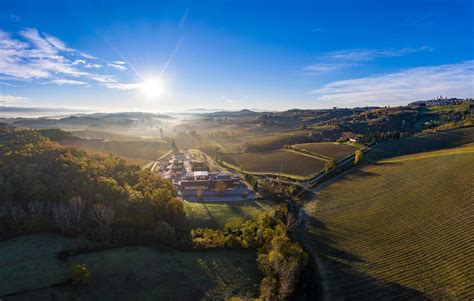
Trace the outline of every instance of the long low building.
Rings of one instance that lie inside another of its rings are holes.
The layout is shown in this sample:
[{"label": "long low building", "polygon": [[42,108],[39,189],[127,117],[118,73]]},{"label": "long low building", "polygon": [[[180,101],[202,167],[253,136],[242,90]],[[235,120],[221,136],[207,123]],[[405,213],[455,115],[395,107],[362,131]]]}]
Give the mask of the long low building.
[{"label": "long low building", "polygon": [[212,191],[210,190],[215,190],[219,182],[224,183],[227,190],[237,189],[240,185],[240,179],[235,175],[228,173],[201,171],[193,171],[191,158],[189,156],[179,153],[180,154],[175,154],[168,160],[161,162],[160,169],[161,175],[166,179],[171,181],[179,190],[191,190],[202,189]]},{"label": "long low building", "polygon": [[178,183],[178,189],[189,190],[203,189],[206,190],[214,190],[219,182],[224,183],[227,190],[231,190],[237,188],[240,184],[240,179],[232,174],[215,172],[199,171],[194,172],[186,174]]}]

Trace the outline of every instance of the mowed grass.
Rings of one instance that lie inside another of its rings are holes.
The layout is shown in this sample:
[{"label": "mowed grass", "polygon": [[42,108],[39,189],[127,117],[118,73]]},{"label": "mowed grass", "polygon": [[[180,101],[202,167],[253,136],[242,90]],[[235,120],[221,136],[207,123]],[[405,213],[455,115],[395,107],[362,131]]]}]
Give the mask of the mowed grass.
[{"label": "mowed grass", "polygon": [[237,218],[243,220],[254,220],[262,213],[271,210],[273,206],[275,206],[274,202],[262,200],[260,201],[252,201],[212,203],[188,202],[184,200],[185,206],[186,220],[183,226],[186,230],[196,228],[215,228],[213,229],[223,228],[225,224],[232,220]]},{"label": "mowed grass", "polygon": [[367,157],[368,160],[373,162],[379,160],[392,157],[416,153],[433,151],[450,147],[456,147],[467,143],[474,142],[474,127],[467,127],[469,128],[464,128],[431,134],[420,136],[411,136],[386,142],[373,146]]},{"label": "mowed grass", "polygon": [[345,144],[332,142],[319,142],[315,143],[296,144],[292,146],[297,149],[298,149],[328,158],[334,158],[335,160],[339,160],[344,158],[354,153],[359,148],[355,146]]},{"label": "mowed grass", "polygon": [[[0,272],[0,297],[4,300],[202,300],[223,300],[232,296],[253,296],[257,293],[260,276],[255,263],[256,255],[253,251],[238,251],[226,250],[182,252],[164,248],[138,247],[126,247],[88,253],[71,257],[67,263],[56,259],[57,252],[64,248],[71,247],[75,240],[53,235],[31,235],[2,242],[0,249],[2,268]],[[76,288],[66,285],[50,286],[67,280],[69,276],[68,267],[75,263],[86,264],[92,273],[89,286]],[[16,292],[20,294],[1,297]]]},{"label": "mowed grass", "polygon": [[318,193],[317,201],[309,204],[306,209],[310,219],[310,228],[308,234],[314,248],[325,264],[327,273],[326,278],[334,298],[383,300],[390,299],[472,300],[474,296],[474,173],[474,145],[430,153],[400,157],[365,166],[322,188]]},{"label": "mowed grass", "polygon": [[302,177],[306,177],[317,174],[320,170],[324,168],[325,161],[306,155],[301,154],[287,150],[281,149],[267,152],[222,154],[222,160],[236,167],[248,172],[255,173],[262,173],[279,174]]}]

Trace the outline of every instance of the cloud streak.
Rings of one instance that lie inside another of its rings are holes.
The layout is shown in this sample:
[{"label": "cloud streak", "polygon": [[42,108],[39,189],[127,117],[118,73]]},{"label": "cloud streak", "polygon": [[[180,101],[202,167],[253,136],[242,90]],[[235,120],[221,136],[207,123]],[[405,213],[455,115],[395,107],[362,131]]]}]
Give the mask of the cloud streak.
[{"label": "cloud streak", "polygon": [[380,58],[399,57],[419,52],[428,51],[433,50],[427,46],[422,46],[417,48],[380,49],[358,49],[334,51],[325,53],[319,57],[316,63],[303,68],[305,74],[320,74],[332,72],[360,65]]},{"label": "cloud streak", "polygon": [[426,99],[430,99],[438,95],[444,95],[452,97],[474,97],[474,59],[456,64],[450,64],[444,65],[412,68],[399,72],[369,77],[340,81],[331,82],[318,89],[311,91],[316,97],[318,101],[336,106],[354,106],[377,105],[385,104],[388,105],[400,105],[415,100]]},{"label": "cloud streak", "polygon": [[23,103],[27,102],[28,98],[19,96],[7,95],[0,95],[0,104],[2,104],[9,103],[7,104],[14,103]]},{"label": "cloud streak", "polygon": [[[41,33],[36,29],[30,27],[19,32],[19,35],[22,39],[12,37],[10,33],[0,30],[0,78],[5,81],[38,81],[41,83],[63,85],[79,85],[84,86],[93,83],[109,88],[123,90],[123,87],[134,87],[134,84],[125,84],[117,80],[115,76],[110,74],[98,73],[97,70],[102,69],[103,65],[94,62],[95,57],[78,50],[68,47],[62,40],[47,33]],[[119,61],[106,65],[113,70],[126,71],[125,62]]]}]

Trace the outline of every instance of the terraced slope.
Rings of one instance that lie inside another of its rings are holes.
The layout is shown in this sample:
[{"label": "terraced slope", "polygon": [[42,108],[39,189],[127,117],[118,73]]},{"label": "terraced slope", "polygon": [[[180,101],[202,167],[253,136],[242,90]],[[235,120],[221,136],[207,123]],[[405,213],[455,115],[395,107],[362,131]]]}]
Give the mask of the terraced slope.
[{"label": "terraced slope", "polygon": [[471,300],[474,296],[474,144],[458,148],[400,157],[365,166],[322,188],[318,193],[318,199],[305,208],[309,216],[309,237],[326,270],[325,280],[330,289],[331,299],[343,298],[358,300],[406,299]]}]

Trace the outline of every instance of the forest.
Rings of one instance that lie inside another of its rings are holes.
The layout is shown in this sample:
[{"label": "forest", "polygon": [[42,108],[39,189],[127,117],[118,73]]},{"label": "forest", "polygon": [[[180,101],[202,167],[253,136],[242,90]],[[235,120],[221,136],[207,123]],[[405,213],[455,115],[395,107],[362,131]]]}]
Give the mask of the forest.
[{"label": "forest", "polygon": [[2,234],[43,232],[51,230],[62,234],[85,237],[93,240],[111,242],[147,242],[157,240],[163,231],[157,231],[163,228],[169,229],[173,234],[175,225],[184,217],[183,203],[170,183],[149,171],[111,154],[89,153],[83,150],[70,147],[64,147],[43,136],[37,131],[3,127],[0,131],[0,228]]}]

